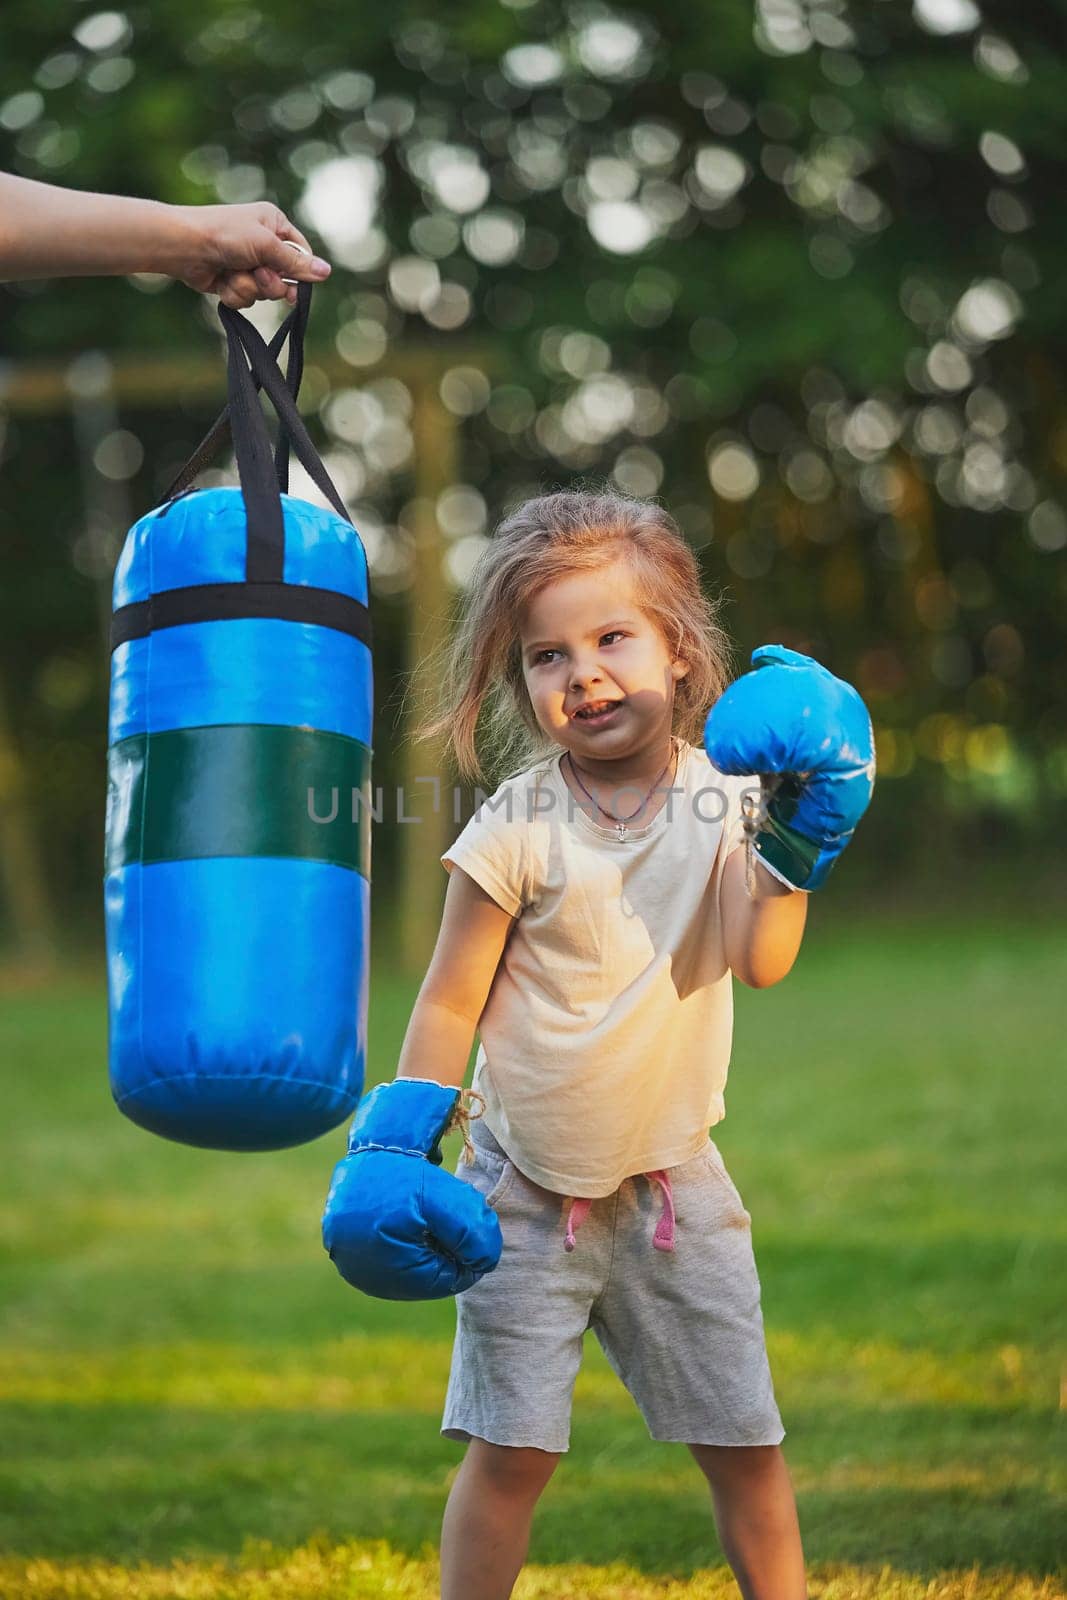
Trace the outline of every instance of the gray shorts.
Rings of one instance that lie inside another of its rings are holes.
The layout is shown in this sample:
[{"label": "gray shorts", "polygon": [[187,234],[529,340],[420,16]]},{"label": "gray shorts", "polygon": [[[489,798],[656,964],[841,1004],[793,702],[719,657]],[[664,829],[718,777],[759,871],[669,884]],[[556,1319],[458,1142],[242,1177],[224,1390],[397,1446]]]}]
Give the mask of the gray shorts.
[{"label": "gray shorts", "polygon": [[764,1336],[758,1276],[752,1248],[751,1219],[712,1139],[697,1156],[668,1170],[674,1205],[674,1249],[654,1248],[653,1237],[669,1226],[665,1191],[643,1175],[626,1179],[614,1194],[591,1201],[574,1231],[572,1250],[563,1248],[571,1200],[536,1184],[518,1169],[479,1119],[469,1125],[477,1158],[472,1166],[459,1159],[455,1176],[476,1187],[499,1216],[504,1246],[498,1266],[455,1299],[457,1324],[441,1432],[464,1443],[473,1436],[498,1444],[564,1453],[569,1447],[572,1398],[587,1328],[592,1328],[612,1368],[633,1397],[654,1440],[727,1445],[773,1445],[786,1435],[774,1395]]}]

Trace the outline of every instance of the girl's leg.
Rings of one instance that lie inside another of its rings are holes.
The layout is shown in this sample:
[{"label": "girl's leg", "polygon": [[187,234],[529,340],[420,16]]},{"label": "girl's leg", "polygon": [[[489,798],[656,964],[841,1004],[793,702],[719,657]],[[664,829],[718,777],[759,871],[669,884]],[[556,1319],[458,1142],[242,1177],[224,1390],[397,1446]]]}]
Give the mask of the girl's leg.
[{"label": "girl's leg", "polygon": [[719,1446],[691,1443],[689,1447],[710,1484],[719,1537],[745,1600],[807,1600],[804,1561],[794,1494],[781,1446]]},{"label": "girl's leg", "polygon": [[441,1600],[508,1600],[527,1553],[533,1511],[561,1456],[535,1448],[499,1446],[475,1437],[471,1439],[449,1496],[444,1515],[441,1542]]}]

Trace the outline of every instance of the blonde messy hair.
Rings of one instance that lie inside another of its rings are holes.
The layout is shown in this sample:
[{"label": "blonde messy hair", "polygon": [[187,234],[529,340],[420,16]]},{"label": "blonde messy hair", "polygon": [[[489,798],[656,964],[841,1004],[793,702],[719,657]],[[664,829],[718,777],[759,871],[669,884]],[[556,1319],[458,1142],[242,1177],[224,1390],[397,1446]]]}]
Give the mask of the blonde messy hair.
[{"label": "blonde messy hair", "polygon": [[530,600],[547,584],[576,572],[595,570],[623,557],[629,565],[639,607],[657,625],[669,649],[689,664],[689,672],[676,683],[672,730],[688,742],[700,745],[707,712],[732,679],[732,646],[717,618],[721,604],[704,596],[696,555],[669,514],[655,503],[600,490],[559,491],[527,500],[502,520],[475,566],[450,638],[418,668],[430,707],[411,735],[416,742],[448,735],[445,743],[463,780],[481,777],[478,730],[483,725],[486,770],[496,782],[517,775],[559,748],[538,724],[523,678],[519,621]]}]

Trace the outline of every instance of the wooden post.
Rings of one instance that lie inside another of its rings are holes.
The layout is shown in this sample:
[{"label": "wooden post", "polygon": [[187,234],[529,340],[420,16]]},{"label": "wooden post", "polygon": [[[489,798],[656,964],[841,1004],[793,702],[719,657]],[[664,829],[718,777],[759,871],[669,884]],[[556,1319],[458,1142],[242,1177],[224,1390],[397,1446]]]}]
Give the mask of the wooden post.
[{"label": "wooden post", "polygon": [[89,566],[96,596],[100,668],[106,681],[110,675],[110,637],[113,573],[128,528],[134,519],[128,483],[122,479],[108,479],[97,467],[94,454],[103,440],[120,426],[112,385],[112,365],[102,351],[91,351],[76,359],[68,370],[67,381],[81,481],[84,527],[91,542]]},{"label": "wooden post", "polygon": [[13,952],[23,973],[45,975],[54,968],[57,956],[55,936],[56,921],[50,899],[42,855],[27,796],[28,783],[26,770],[7,717],[6,700],[0,683],[0,882],[13,936]]},{"label": "wooden post", "polygon": [[[447,877],[439,858],[454,836],[451,776],[445,769],[443,740],[412,743],[408,736],[425,707],[415,687],[406,699],[399,768],[403,814],[420,820],[401,823],[398,946],[399,963],[412,977],[424,974],[433,951]],[[449,633],[452,592],[445,565],[445,547],[436,513],[438,496],[455,482],[458,454],[456,420],[439,398],[436,375],[432,371],[415,385],[413,399],[416,499],[414,510],[415,566],[409,598],[406,671],[410,674],[425,653],[438,649]]]}]

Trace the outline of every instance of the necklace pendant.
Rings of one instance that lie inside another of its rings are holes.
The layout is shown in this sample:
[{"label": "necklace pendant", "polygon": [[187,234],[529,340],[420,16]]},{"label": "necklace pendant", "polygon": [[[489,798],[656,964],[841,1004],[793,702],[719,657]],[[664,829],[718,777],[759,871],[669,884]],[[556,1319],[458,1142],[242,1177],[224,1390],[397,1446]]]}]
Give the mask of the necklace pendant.
[{"label": "necklace pendant", "polygon": [[624,841],[626,834],[626,826],[622,823],[617,823],[616,828],[617,837],[619,841]]}]

